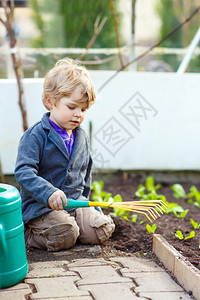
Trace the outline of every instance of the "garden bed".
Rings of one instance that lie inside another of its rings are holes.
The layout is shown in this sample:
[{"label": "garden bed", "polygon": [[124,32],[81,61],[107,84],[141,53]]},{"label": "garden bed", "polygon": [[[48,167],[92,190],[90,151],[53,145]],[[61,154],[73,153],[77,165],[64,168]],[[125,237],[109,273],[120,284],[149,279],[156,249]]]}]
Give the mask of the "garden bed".
[{"label": "garden bed", "polygon": [[[190,221],[191,217],[196,222],[200,223],[200,209],[192,204],[188,203],[186,199],[175,199],[173,196],[173,192],[170,188],[171,185],[178,182],[168,183],[160,182],[162,186],[157,193],[165,195],[168,202],[174,202],[178,204],[188,211],[187,215],[182,219],[176,217],[173,213],[165,214],[154,222],[158,226],[155,233],[161,235],[165,238],[167,242],[180,252],[190,263],[200,270],[200,251],[199,247],[200,239],[200,229],[194,229]],[[139,224],[145,218],[141,215],[138,215],[138,219],[136,223],[131,222],[119,217],[114,218],[114,220],[116,227],[112,237],[108,243],[117,250],[124,252],[134,253],[140,255],[148,255],[152,253],[153,235],[148,233],[145,225],[151,222],[147,221],[143,224]],[[133,177],[123,180],[122,176],[119,176],[114,179],[105,183],[104,190],[113,194],[113,196],[119,193],[122,197],[124,201],[133,200],[134,196],[139,184],[145,184],[139,176]],[[178,229],[182,232],[184,237],[188,236],[191,231],[195,231],[195,237],[185,240],[186,239],[181,240],[175,237],[175,233]],[[189,193],[190,187],[194,185],[191,181],[186,183],[181,183],[187,193]],[[199,189],[200,185],[195,186]]]}]

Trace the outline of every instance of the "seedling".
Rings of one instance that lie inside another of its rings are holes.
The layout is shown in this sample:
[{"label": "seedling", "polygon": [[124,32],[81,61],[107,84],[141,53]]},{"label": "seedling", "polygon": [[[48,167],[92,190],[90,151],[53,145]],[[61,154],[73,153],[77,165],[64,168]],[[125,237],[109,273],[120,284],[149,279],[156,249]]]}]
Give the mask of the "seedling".
[{"label": "seedling", "polygon": [[149,234],[151,234],[155,233],[156,229],[157,229],[157,225],[155,224],[154,223],[151,227],[148,223],[146,226],[146,228]]},{"label": "seedling", "polygon": [[[181,206],[176,203],[167,202],[168,208],[165,212],[166,214],[173,213],[176,217],[183,218],[184,218],[188,211],[188,209],[184,210]],[[178,214],[179,213],[181,214]]]},{"label": "seedling", "polygon": [[196,222],[192,219],[190,219],[192,225],[194,229],[199,229],[200,228],[200,224],[197,222]]},{"label": "seedling", "polygon": [[93,192],[91,198],[93,201],[102,202],[111,202],[113,201],[112,196],[112,194],[107,192],[103,190],[104,186],[104,185],[103,181],[93,181],[93,183],[91,185],[91,189]]},{"label": "seedling", "polygon": [[132,222],[135,223],[137,222],[138,216],[137,214],[133,214],[131,217]]},{"label": "seedling", "polygon": [[[136,190],[135,195],[137,198],[141,198],[143,200],[161,200],[165,202],[166,201],[166,197],[165,196],[161,194],[157,194],[157,190],[163,186],[160,184],[155,185],[154,182],[154,178],[151,176],[150,176],[146,179],[145,186],[140,184],[138,187],[137,192]],[[145,193],[147,190],[147,194]]]},{"label": "seedling", "polygon": [[147,223],[147,219],[145,218],[138,223],[141,225],[143,225],[146,221]]},{"label": "seedling", "polygon": [[179,230],[177,231],[176,231],[175,235],[178,239],[183,240],[183,239],[186,240],[194,237],[195,235],[195,231],[191,231],[189,235],[190,236],[184,237],[181,231]]},{"label": "seedling", "polygon": [[146,185],[146,189],[149,191],[156,191],[163,186],[161,184],[157,184],[155,187],[154,182],[154,178],[152,176],[148,176],[150,177],[147,177],[145,185]]},{"label": "seedling", "polygon": [[180,213],[177,217],[181,219],[183,219],[187,214],[189,210],[187,209],[184,210],[184,211]]},{"label": "seedling", "polygon": [[195,200],[194,205],[200,208],[200,193],[197,188],[196,186],[191,186],[190,190],[190,194],[189,192],[187,196],[189,198],[195,198],[196,202]]},{"label": "seedling", "polygon": [[175,184],[170,187],[173,191],[173,194],[174,198],[179,199],[185,199],[187,196],[183,187],[181,187],[183,186],[179,184]]},{"label": "seedling", "polygon": [[[127,213],[124,209],[116,208],[115,207],[113,208],[114,212],[111,212],[110,215],[114,217],[121,217],[128,221],[129,221],[128,219],[129,213]],[[120,194],[118,194],[113,197],[113,202],[122,202],[123,200]]]}]

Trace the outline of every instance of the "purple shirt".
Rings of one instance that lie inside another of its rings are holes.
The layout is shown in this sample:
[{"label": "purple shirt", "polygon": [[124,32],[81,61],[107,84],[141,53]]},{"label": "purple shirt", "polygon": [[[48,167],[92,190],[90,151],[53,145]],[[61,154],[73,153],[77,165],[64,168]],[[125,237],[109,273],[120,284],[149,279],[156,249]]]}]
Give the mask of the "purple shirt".
[{"label": "purple shirt", "polygon": [[72,130],[72,133],[70,137],[69,136],[65,129],[64,129],[60,127],[55,123],[48,117],[48,119],[50,123],[57,133],[61,136],[64,141],[68,151],[69,152],[69,156],[71,156],[73,149],[75,138],[75,132],[76,131]]}]

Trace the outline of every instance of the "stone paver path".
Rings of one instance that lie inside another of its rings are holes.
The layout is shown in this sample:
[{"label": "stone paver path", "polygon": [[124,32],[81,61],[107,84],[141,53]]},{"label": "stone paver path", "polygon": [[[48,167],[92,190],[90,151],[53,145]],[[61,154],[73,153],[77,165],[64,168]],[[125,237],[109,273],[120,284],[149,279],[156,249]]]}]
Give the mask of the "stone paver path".
[{"label": "stone paver path", "polygon": [[66,299],[79,300],[132,300],[143,300],[147,299],[158,300],[179,300],[177,299],[187,300],[192,299],[166,272],[166,271],[150,260],[134,257],[123,257],[118,256],[107,259],[103,258],[89,259],[77,259],[73,261],[54,261],[31,263],[29,265],[29,271],[23,282],[9,288],[0,290],[0,299],[3,300],[46,300]]}]

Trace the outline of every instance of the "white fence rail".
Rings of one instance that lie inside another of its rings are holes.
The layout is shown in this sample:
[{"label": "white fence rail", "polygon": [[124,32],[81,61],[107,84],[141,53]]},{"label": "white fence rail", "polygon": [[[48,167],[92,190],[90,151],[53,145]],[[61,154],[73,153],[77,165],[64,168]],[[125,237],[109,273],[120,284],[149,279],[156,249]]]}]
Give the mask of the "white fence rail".
[{"label": "white fence rail", "polygon": [[[174,73],[140,73],[142,72],[120,72],[99,94],[96,103],[91,107],[83,124],[84,128],[89,132],[89,122],[92,122],[92,150],[95,168],[109,169],[136,170],[200,170],[200,83],[200,74],[188,74],[178,75]],[[0,155],[4,174],[12,174],[14,170],[18,143],[22,133],[22,122],[18,104],[18,94],[15,80],[1,79],[0,84]],[[41,99],[43,79],[24,79],[24,86],[29,126],[39,120],[45,111]],[[90,71],[97,90],[114,73],[111,71]]]}]

